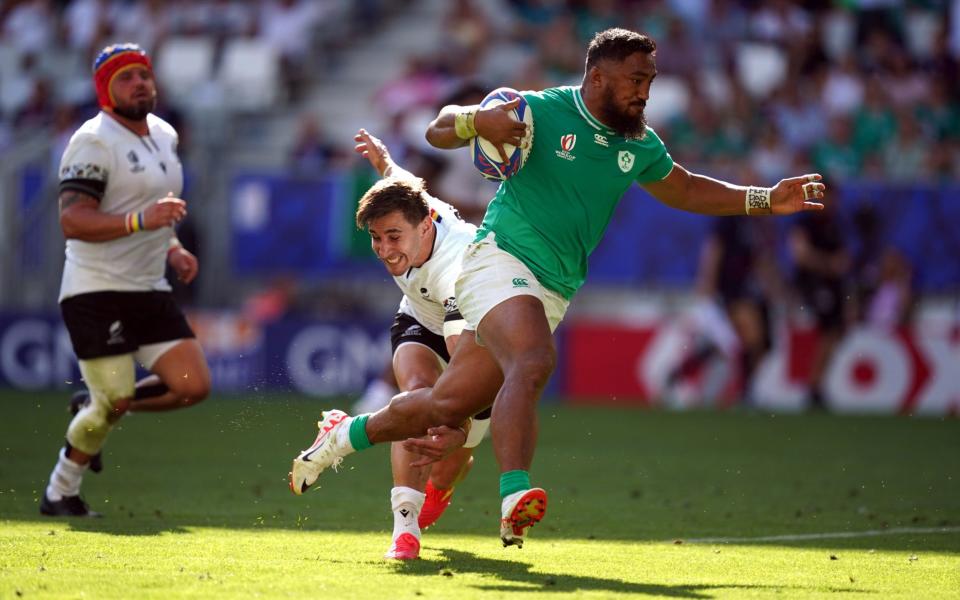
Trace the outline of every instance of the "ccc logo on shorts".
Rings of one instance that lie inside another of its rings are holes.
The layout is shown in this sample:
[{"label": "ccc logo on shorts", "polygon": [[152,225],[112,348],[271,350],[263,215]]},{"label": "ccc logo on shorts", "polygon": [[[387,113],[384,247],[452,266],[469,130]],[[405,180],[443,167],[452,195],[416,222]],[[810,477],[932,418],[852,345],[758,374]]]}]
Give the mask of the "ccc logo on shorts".
[{"label": "ccc logo on shorts", "polygon": [[514,288],[528,288],[529,286],[528,280],[525,278],[513,278],[512,283]]}]

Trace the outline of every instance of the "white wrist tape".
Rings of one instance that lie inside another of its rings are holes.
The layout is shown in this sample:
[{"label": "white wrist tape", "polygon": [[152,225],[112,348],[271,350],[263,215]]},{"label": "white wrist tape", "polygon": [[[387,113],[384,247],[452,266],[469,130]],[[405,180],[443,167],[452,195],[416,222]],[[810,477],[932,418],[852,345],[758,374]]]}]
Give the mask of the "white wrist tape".
[{"label": "white wrist tape", "polygon": [[772,214],[771,197],[771,188],[759,187],[751,187],[747,188],[745,195],[745,211],[747,215]]}]

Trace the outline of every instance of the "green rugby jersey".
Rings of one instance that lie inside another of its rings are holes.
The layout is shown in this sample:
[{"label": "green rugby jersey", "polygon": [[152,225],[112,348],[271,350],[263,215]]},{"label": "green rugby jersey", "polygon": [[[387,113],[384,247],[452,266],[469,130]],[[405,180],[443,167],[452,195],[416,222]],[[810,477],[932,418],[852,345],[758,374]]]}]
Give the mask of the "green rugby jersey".
[{"label": "green rugby jersey", "polygon": [[586,277],[588,256],[599,243],[619,200],[633,182],[647,183],[664,179],[672,169],[673,161],[659,137],[649,127],[643,140],[629,140],[613,132],[588,112],[578,87],[566,86],[535,92],[521,92],[532,111],[534,122],[533,147],[523,168],[500,186],[489,206],[476,239],[481,240],[491,231],[495,232],[497,245],[525,263],[543,285],[569,299],[579,289]]}]

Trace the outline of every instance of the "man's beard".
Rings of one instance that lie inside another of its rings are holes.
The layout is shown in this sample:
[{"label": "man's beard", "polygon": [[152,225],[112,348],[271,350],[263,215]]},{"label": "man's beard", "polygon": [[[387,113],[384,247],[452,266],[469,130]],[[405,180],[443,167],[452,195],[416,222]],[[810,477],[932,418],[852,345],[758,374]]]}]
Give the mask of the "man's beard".
[{"label": "man's beard", "polygon": [[[647,124],[643,109],[638,116],[632,116],[620,110],[617,106],[611,88],[606,88],[603,93],[600,111],[600,120],[620,135],[629,139],[643,139],[646,133]],[[643,104],[645,109],[645,101],[640,100]]]},{"label": "man's beard", "polygon": [[155,110],[156,101],[154,97],[149,99],[135,102],[131,105],[125,106],[114,106],[113,112],[129,120],[138,121],[145,119],[147,115]]}]

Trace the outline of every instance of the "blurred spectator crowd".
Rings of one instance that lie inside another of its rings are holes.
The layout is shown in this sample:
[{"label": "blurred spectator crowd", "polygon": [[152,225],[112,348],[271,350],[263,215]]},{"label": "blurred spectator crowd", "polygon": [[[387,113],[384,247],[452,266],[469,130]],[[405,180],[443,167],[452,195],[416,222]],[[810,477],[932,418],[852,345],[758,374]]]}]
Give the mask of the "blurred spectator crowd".
[{"label": "blurred spectator crowd", "polygon": [[[397,133],[411,114],[434,111],[449,100],[468,101],[501,84],[527,90],[580,82],[585,46],[595,32],[612,25],[644,31],[658,41],[658,75],[647,114],[677,161],[694,169],[738,180],[771,184],[788,173],[818,170],[835,182],[852,178],[907,182],[944,180],[960,170],[960,1],[956,0],[739,0],[454,0],[431,3],[440,27],[433,50],[408,57],[407,68],[379,86],[368,108],[389,116]],[[91,59],[103,45],[117,41],[135,41],[151,51],[165,97],[171,105],[265,113],[281,108],[321,115],[290,152],[301,165],[311,143],[349,148],[350,140],[322,140],[322,107],[304,107],[306,87],[320,82],[331,65],[324,62],[326,47],[362,44],[388,8],[399,10],[412,2],[328,0],[0,0],[0,153],[21,133],[52,125],[66,132],[95,107],[88,73]],[[419,142],[397,134],[398,142],[422,147]],[[475,184],[478,196],[489,195],[489,187]],[[444,159],[435,159],[436,173],[442,177]]]},{"label": "blurred spectator crowd", "polygon": [[376,15],[377,0],[354,3],[344,0],[0,0],[0,153],[22,134],[52,125],[65,132],[97,110],[90,77],[91,62],[102,47],[115,42],[136,42],[151,54],[165,105],[170,108],[229,110],[255,112],[297,103],[303,90],[323,68],[326,47],[341,43],[340,35],[348,31],[344,21]]},{"label": "blurred spectator crowd", "polygon": [[756,181],[770,186],[786,175],[816,170],[836,184],[853,178],[915,183],[952,179],[960,169],[960,2],[945,0],[828,0],[797,2],[786,0],[519,0],[501,1],[459,0],[450,3],[444,20],[441,46],[434,53],[411,60],[409,70],[384,86],[379,96],[384,107],[395,110],[398,104],[434,106],[445,102],[444,93],[464,82],[480,82],[487,90],[505,84],[522,90],[580,83],[585,46],[595,32],[614,25],[643,31],[657,40],[658,77],[652,89],[647,116],[677,161],[690,168],[739,181]]},{"label": "blurred spectator crowd", "polygon": [[[0,156],[41,131],[51,132],[50,164],[56,164],[70,133],[96,110],[89,69],[93,56],[107,43],[132,41],[141,44],[153,57],[161,94],[161,114],[179,128],[188,169],[191,125],[202,124],[207,111],[238,115],[290,133],[282,137],[289,174],[308,178],[332,171],[349,172],[357,197],[373,179],[368,164],[354,156],[341,115],[329,116],[311,91],[336,84],[344,68],[338,58],[364,46],[379,48],[373,58],[395,65],[348,98],[360,123],[385,140],[398,162],[426,179],[432,192],[457,206],[468,220],[478,222],[496,186],[477,176],[466,152],[438,152],[426,146],[422,131],[441,105],[475,103],[496,86],[533,89],[581,82],[586,45],[595,32],[614,25],[646,32],[658,42],[658,74],[646,112],[676,161],[689,168],[733,181],[772,185],[785,175],[821,171],[833,187],[854,180],[933,184],[956,180],[960,161],[960,0],[381,0],[0,0]],[[365,257],[367,240],[359,234],[355,243]],[[404,42],[412,37],[428,40],[416,46]],[[417,19],[393,19],[414,12]]]}]

